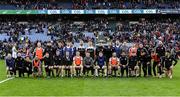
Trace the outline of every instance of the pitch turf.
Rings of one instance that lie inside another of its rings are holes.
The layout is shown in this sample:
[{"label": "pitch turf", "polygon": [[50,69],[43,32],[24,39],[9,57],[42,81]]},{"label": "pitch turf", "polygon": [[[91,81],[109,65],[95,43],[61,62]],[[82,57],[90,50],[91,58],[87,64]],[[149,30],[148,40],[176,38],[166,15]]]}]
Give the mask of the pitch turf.
[{"label": "pitch turf", "polygon": [[[179,61],[175,68],[174,73],[174,78],[172,79],[164,78],[160,79],[151,77],[152,78],[99,78],[56,78],[48,79],[44,78],[39,79],[29,78],[16,78],[5,82],[0,84],[0,96],[153,96],[180,96],[180,61]],[[4,61],[0,61],[0,81],[6,79]]]}]

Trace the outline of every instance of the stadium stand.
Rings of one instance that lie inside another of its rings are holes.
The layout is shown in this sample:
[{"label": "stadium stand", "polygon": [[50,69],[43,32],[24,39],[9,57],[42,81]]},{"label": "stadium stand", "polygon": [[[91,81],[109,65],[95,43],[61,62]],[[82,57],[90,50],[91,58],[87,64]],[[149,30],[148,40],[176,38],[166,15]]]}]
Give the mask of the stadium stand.
[{"label": "stadium stand", "polygon": [[161,9],[179,9],[180,7],[180,2],[177,0],[140,0],[112,0],[114,1],[110,0],[42,0],[31,0],[2,0],[0,4],[0,9],[37,9],[150,9],[156,9],[154,8]]}]

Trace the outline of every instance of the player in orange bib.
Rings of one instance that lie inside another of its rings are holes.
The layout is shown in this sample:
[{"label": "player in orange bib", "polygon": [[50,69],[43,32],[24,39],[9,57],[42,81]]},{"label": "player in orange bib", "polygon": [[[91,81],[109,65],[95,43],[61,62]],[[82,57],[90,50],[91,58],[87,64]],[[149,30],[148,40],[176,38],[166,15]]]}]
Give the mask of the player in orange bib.
[{"label": "player in orange bib", "polygon": [[[82,65],[83,64],[83,58],[80,56],[80,52],[78,51],[76,52],[76,56],[73,57],[73,68],[74,70],[73,70],[74,71],[74,74],[76,73],[76,76],[81,76],[83,71],[83,65]],[[77,71],[75,72],[75,71]]]},{"label": "player in orange bib", "polygon": [[41,47],[41,42],[39,42],[38,41],[37,46],[34,51],[35,56],[39,59],[40,63],[40,67],[41,73],[40,75],[42,76],[43,74],[42,69],[43,71],[42,66],[41,64],[42,62],[44,49]]},{"label": "player in orange bib", "polygon": [[109,72],[112,76],[112,71],[114,71],[114,75],[116,76],[116,71],[119,70],[120,66],[119,65],[119,59],[120,58],[116,57],[116,53],[115,52],[111,55],[113,56],[109,59]]},{"label": "player in orange bib", "polygon": [[37,56],[36,56],[34,60],[33,61],[33,77],[35,77],[40,76],[41,72],[40,67],[41,63]]},{"label": "player in orange bib", "polygon": [[42,47],[41,48],[41,43],[39,42],[38,41],[37,46],[34,51],[35,55],[35,57],[36,55],[38,59],[41,60],[42,60],[43,56],[43,51],[44,51]]},{"label": "player in orange bib", "polygon": [[137,48],[135,44],[129,49],[129,57],[136,56],[137,56]]}]

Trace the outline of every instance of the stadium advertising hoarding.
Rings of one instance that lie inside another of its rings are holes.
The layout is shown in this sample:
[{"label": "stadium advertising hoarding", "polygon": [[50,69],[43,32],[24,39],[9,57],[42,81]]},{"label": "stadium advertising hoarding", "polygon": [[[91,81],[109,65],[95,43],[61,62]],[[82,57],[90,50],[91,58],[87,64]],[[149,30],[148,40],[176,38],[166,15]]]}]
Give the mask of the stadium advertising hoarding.
[{"label": "stadium advertising hoarding", "polygon": [[[43,11],[35,10],[0,10],[0,14],[37,14],[41,12]],[[41,14],[42,14],[43,13],[41,13]]]},{"label": "stadium advertising hoarding", "polygon": [[180,9],[108,9],[110,10],[106,9],[88,10],[67,10],[63,9],[65,10],[0,10],[0,14],[180,14]]}]

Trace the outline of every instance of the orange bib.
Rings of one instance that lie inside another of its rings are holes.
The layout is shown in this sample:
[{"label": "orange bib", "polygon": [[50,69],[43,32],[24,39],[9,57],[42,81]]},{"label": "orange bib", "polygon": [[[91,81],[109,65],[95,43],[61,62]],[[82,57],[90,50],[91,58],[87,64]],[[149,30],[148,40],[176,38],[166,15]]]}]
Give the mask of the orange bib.
[{"label": "orange bib", "polygon": [[43,49],[41,48],[36,48],[36,57],[37,55],[38,59],[42,59],[43,57]]},{"label": "orange bib", "polygon": [[36,62],[34,59],[33,64],[34,67],[39,67],[39,61]]},{"label": "orange bib", "polygon": [[117,58],[111,58],[111,64],[113,65],[117,65],[118,61]]},{"label": "orange bib", "polygon": [[82,61],[81,57],[75,57],[75,61],[74,59],[76,65],[78,66],[81,65],[81,61]]}]

